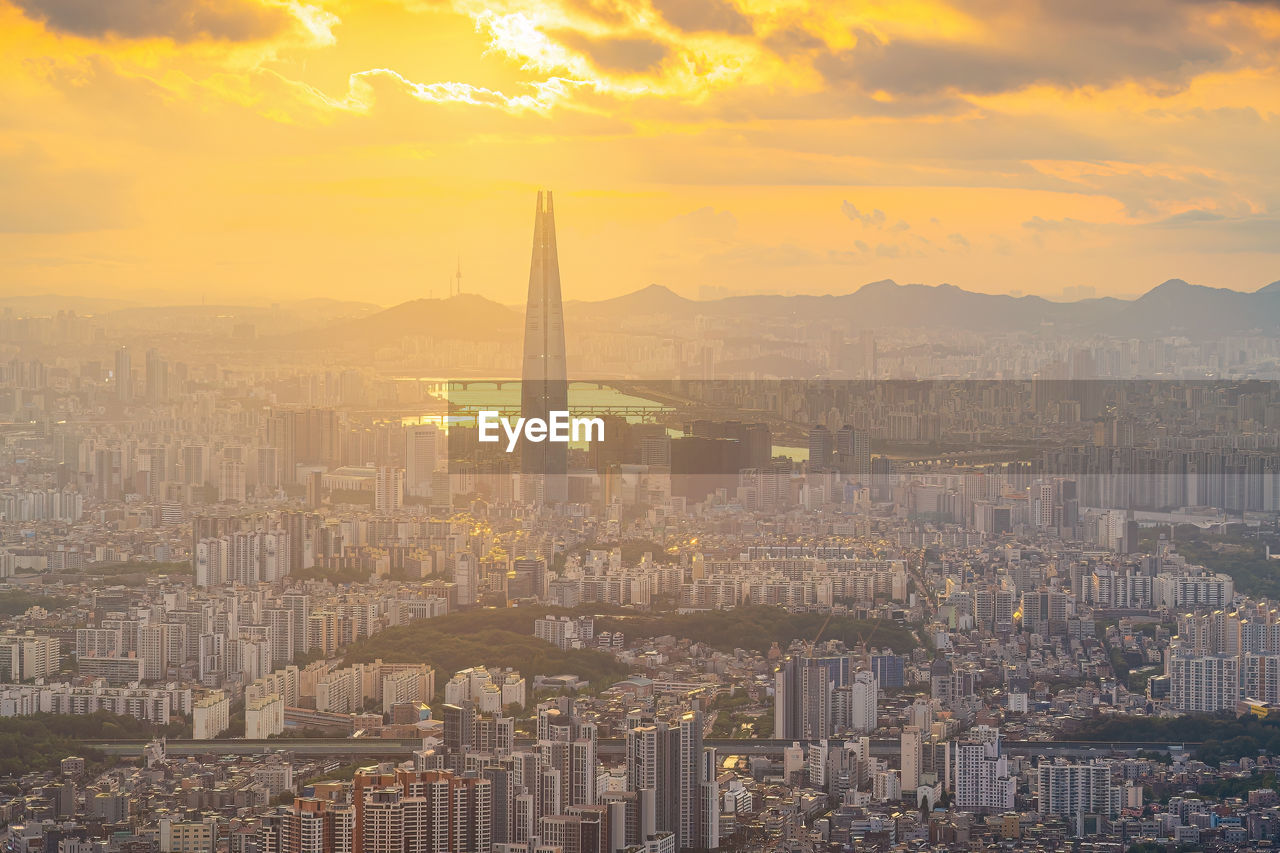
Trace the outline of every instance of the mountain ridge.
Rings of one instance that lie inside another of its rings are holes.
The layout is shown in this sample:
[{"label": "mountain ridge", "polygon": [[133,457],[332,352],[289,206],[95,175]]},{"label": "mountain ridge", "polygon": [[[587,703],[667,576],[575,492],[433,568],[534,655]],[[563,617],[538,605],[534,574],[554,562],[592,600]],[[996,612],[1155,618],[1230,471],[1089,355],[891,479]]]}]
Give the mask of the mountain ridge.
[{"label": "mountain ridge", "polygon": [[[854,330],[909,326],[990,333],[1054,331],[1142,336],[1180,334],[1193,338],[1242,332],[1280,334],[1280,281],[1249,292],[1204,286],[1175,278],[1162,282],[1134,299],[1095,297],[1069,302],[1054,302],[1037,295],[985,294],[950,285],[900,284],[890,279],[869,282],[844,294],[809,295],[755,294],[696,301],[655,282],[627,294],[594,301],[574,300],[565,303],[566,320],[572,327],[615,328],[659,334],[687,334],[696,318],[725,321],[845,322]],[[414,300],[326,328],[314,336],[324,342],[378,346],[397,339],[413,336],[466,340],[518,339],[522,332],[521,311],[470,292],[445,298]]]}]

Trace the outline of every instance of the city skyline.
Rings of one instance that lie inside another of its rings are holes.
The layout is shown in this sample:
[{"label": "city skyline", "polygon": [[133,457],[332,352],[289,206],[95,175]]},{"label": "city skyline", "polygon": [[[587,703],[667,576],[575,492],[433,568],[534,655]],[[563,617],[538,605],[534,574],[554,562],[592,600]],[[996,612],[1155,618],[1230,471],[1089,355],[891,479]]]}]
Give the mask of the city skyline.
[{"label": "city skyline", "polygon": [[1269,3],[1147,1],[1126,14],[1098,2],[997,9],[966,0],[883,9],[720,0],[613,4],[442,3],[239,0],[226,5],[174,0],[150,18],[132,4],[110,4],[91,15],[77,3],[7,0],[0,4],[4,145],[0,150],[0,276],[17,292],[121,295],[158,304],[354,295],[385,305],[451,289],[461,255],[465,289],[509,305],[521,299],[522,200],[539,184],[555,185],[574,220],[562,227],[569,300],[619,295],[656,282],[685,295],[770,292],[841,293],[883,278],[1000,293],[1134,295],[1169,277],[1248,291],[1276,278],[1278,177],[1275,162],[1279,12]]},{"label": "city skyline", "polygon": [[1280,102],[1280,0],[911,0],[881,5],[819,0],[0,0],[0,851],[16,853],[1050,853],[1273,853],[1280,842]]}]

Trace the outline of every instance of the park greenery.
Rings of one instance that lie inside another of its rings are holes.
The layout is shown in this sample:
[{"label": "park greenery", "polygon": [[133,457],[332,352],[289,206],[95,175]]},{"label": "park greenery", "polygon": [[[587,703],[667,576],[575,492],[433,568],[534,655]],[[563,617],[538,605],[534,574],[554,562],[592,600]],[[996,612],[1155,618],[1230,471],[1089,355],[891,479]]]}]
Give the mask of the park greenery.
[{"label": "park greenery", "polygon": [[1184,523],[1171,531],[1169,527],[1153,528],[1147,535],[1147,546],[1154,546],[1154,537],[1163,534],[1170,539],[1176,551],[1190,562],[1230,576],[1233,580],[1237,592],[1256,597],[1280,598],[1280,573],[1275,562],[1267,560],[1265,543],[1255,535],[1238,533],[1212,533]]},{"label": "park greenery", "polygon": [[192,567],[189,561],[129,561],[116,563],[96,563],[86,566],[84,570],[85,574],[109,578],[126,575],[138,574],[152,576],[181,574],[186,575],[194,574]]},{"label": "park greenery", "polygon": [[65,598],[18,590],[0,592],[0,616],[10,617],[22,614],[35,605],[50,611],[54,611],[72,606],[74,602]]},{"label": "park greenery", "polygon": [[1189,715],[1169,718],[1155,718],[1143,716],[1116,716],[1089,721],[1071,734],[1072,739],[1096,741],[1122,741],[1187,744],[1193,758],[1215,767],[1220,762],[1256,757],[1264,751],[1272,755],[1280,755],[1280,719],[1262,719],[1251,716],[1236,717],[1232,716]]},{"label": "park greenery", "polygon": [[0,718],[0,776],[11,776],[57,769],[62,758],[79,755],[89,762],[101,763],[105,760],[102,754],[85,746],[85,742],[122,739],[139,739],[162,735],[172,736],[189,735],[189,726],[181,722],[165,727],[159,727],[129,716],[118,716],[104,711],[86,715],[65,715],[43,714],[16,717]]},{"label": "park greenery", "polygon": [[622,631],[627,638],[670,635],[709,645],[724,652],[742,648],[765,652],[774,641],[784,650],[793,640],[840,640],[852,649],[865,641],[870,649],[888,647],[899,653],[908,652],[921,645],[911,629],[888,620],[863,620],[841,615],[829,616],[821,613],[793,613],[783,608],[768,606],[746,606],[727,611],[707,611],[687,614],[661,613],[607,614],[596,620],[596,631]]},{"label": "park greenery", "polygon": [[549,612],[568,613],[544,608],[507,608],[462,611],[387,629],[353,644],[347,649],[345,664],[373,661],[427,663],[443,677],[437,679],[437,686],[442,692],[444,679],[456,671],[478,665],[515,668],[524,676],[571,674],[589,681],[593,689],[601,689],[627,676],[629,671],[610,654],[594,650],[563,650],[533,637],[533,621]]},{"label": "park greenery", "polygon": [[[553,608],[528,608],[474,609],[394,627],[350,645],[345,652],[345,664],[374,661],[427,663],[445,678],[458,670],[477,665],[514,668],[525,676],[573,674],[590,682],[597,691],[631,674],[613,655],[591,649],[562,650],[533,638],[533,621],[547,615],[567,616],[594,615],[596,633],[619,630],[629,639],[668,636],[706,644],[726,652],[740,647],[765,652],[775,640],[784,649],[792,640],[841,640],[852,649],[865,639],[869,648],[890,648],[902,654],[920,645],[911,629],[886,620],[865,620],[814,613],[792,613],[779,607],[761,606],[689,614],[647,613],[602,605],[591,605],[572,610]],[[437,686],[442,690],[444,678],[438,678]]]}]

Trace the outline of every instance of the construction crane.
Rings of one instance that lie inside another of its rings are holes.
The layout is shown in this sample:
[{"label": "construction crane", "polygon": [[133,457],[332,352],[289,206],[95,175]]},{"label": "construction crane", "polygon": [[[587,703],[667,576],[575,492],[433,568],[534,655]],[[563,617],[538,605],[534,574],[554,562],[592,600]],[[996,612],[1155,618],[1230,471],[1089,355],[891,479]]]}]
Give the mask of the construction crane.
[{"label": "construction crane", "polygon": [[[858,641],[858,648],[865,668],[870,669],[869,650],[869,642],[874,636],[879,626],[878,620],[872,627],[871,631],[864,636],[861,632],[857,635]],[[827,614],[826,618],[811,642],[808,649],[808,657],[813,657],[816,650],[816,646],[834,615],[834,610]]]}]

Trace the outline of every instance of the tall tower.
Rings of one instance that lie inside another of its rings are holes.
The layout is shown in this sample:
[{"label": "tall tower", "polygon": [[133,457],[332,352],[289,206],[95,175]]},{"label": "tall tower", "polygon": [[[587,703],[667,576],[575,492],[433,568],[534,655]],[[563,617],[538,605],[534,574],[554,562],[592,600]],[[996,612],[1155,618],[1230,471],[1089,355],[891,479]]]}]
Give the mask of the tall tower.
[{"label": "tall tower", "polygon": [[[564,323],[552,196],[549,190],[538,194],[527,302],[521,392],[521,413],[523,417],[549,419],[549,412],[568,410]],[[538,502],[561,503],[567,499],[567,445],[563,443],[524,441],[521,448],[521,467],[525,483]]]},{"label": "tall tower", "polygon": [[133,392],[130,350],[125,346],[121,346],[115,353],[115,379],[117,398],[122,402],[131,402],[133,398]]}]

